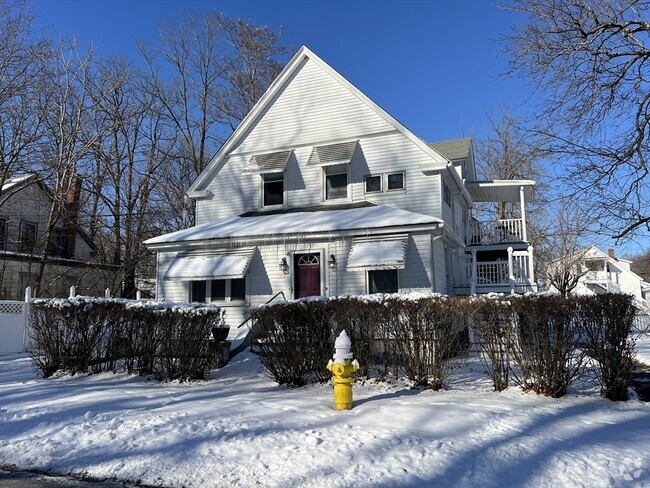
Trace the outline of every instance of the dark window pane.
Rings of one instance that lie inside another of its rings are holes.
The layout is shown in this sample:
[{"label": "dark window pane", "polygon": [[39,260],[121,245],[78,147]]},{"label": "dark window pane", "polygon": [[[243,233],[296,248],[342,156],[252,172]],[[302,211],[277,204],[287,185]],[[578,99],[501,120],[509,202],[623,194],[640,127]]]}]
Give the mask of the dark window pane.
[{"label": "dark window pane", "polygon": [[376,270],[372,271],[368,271],[369,289],[369,293],[394,293],[398,292],[398,274],[397,270]]},{"label": "dark window pane", "polygon": [[369,193],[372,192],[381,192],[381,176],[367,176],[365,179],[365,192]]},{"label": "dark window pane", "polygon": [[7,220],[3,218],[0,218],[0,249],[2,250],[6,250],[7,246]]},{"label": "dark window pane", "polygon": [[279,205],[283,204],[283,197],[284,187],[282,174],[269,174],[263,175],[264,181],[264,199],[263,204],[264,206],[275,205]]},{"label": "dark window pane", "polygon": [[326,199],[332,199],[347,198],[347,173],[341,174],[334,174],[326,176]]},{"label": "dark window pane", "polygon": [[211,285],[211,300],[225,300],[226,292],[226,280],[212,280]]},{"label": "dark window pane", "polygon": [[388,175],[388,190],[400,189],[404,189],[404,173],[395,173]]},{"label": "dark window pane", "polygon": [[190,300],[192,302],[205,302],[206,298],[206,281],[191,281]]},{"label": "dark window pane", "polygon": [[230,294],[231,300],[244,300],[246,295],[245,290],[245,279],[244,278],[240,279],[231,279],[231,292]]},{"label": "dark window pane", "polygon": [[19,252],[27,252],[29,253],[34,252],[36,245],[36,224],[28,222],[21,222],[20,232],[19,247]]}]

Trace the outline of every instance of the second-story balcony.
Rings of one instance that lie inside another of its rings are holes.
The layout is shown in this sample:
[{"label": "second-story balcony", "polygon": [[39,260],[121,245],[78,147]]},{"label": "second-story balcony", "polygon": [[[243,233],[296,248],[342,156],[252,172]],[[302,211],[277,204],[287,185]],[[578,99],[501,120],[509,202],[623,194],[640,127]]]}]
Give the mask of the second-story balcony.
[{"label": "second-story balcony", "polygon": [[522,242],[526,241],[524,219],[500,219],[489,221],[476,221],[470,222],[468,228],[467,241],[468,245],[482,245],[515,242]]}]

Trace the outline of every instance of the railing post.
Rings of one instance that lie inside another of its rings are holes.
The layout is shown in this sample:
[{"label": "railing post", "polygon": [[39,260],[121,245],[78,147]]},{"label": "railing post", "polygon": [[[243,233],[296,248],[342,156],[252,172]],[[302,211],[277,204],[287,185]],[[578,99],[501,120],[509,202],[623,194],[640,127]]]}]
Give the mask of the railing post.
[{"label": "railing post", "polygon": [[136,292],[136,300],[139,301],[141,300],[141,292],[142,291],[138,290]]},{"label": "railing post", "polygon": [[106,288],[105,293],[105,297],[106,299],[110,299],[111,297],[111,292],[110,288]]},{"label": "railing post", "polygon": [[527,232],[525,212],[525,193],[523,184],[520,188],[520,205],[521,209],[522,229],[522,237],[524,242],[527,242]]},{"label": "railing post", "polygon": [[74,298],[76,295],[76,288],[73,284],[70,288],[70,291],[69,298]]},{"label": "railing post", "polygon": [[477,268],[476,257],[477,251],[473,248],[471,252],[472,258],[472,273],[470,283],[470,291],[471,295],[475,295],[476,293],[477,279]]},{"label": "railing post", "polygon": [[[528,246],[527,250],[529,254],[528,258],[529,270],[529,275],[531,284],[531,288],[532,286],[536,286],[534,270],[533,251],[534,251],[533,246]],[[533,291],[537,291],[534,289],[533,287]]]},{"label": "railing post", "polygon": [[31,301],[32,297],[32,290],[31,286],[28,286],[25,290],[25,302],[28,303]]},{"label": "railing post", "polygon": [[508,250],[508,268],[510,287],[511,295],[512,293],[514,296],[515,282],[513,271],[513,249],[512,247],[508,247],[507,252]]}]

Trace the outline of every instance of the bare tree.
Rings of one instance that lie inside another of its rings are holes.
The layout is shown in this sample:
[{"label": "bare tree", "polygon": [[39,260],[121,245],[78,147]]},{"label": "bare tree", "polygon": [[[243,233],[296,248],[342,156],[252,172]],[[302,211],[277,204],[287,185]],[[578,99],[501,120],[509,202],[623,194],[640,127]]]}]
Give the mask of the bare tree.
[{"label": "bare tree", "polygon": [[34,39],[32,35],[33,19],[29,14],[24,2],[0,1],[0,206],[16,191],[20,190],[21,186],[14,186],[12,191],[2,195],[2,188],[8,179],[20,173],[28,172],[33,164],[38,163],[39,145],[42,139],[42,112],[38,110],[38,95],[43,87],[45,62],[49,46],[47,40]]},{"label": "bare tree", "polygon": [[548,227],[544,240],[539,243],[538,255],[544,264],[543,275],[546,281],[547,288],[553,288],[564,296],[568,296],[577,286],[581,277],[585,275],[588,270],[582,265],[586,250],[581,241],[589,231],[590,217],[582,213],[573,203],[571,199],[565,198],[559,200],[556,204],[557,209],[553,211],[553,223]]},{"label": "bare tree", "polygon": [[183,194],[206,166],[212,156],[261,96],[283,67],[279,59],[288,52],[279,42],[280,35],[266,26],[257,26],[239,19],[234,20],[224,14],[210,11],[198,16],[185,15],[159,27],[159,45],[152,49],[141,44],[140,48],[149,71],[142,88],[158,100],[166,118],[179,137],[172,149],[176,164],[164,167],[167,174],[161,180],[161,196],[166,199],[169,222],[175,226],[168,230],[174,230],[187,225],[185,216],[194,210]]},{"label": "bare tree", "polygon": [[518,0],[511,9],[526,15],[527,19],[522,25],[516,26],[506,45],[511,57],[509,74],[526,77],[544,98],[536,117],[549,123],[540,133],[553,136],[553,151],[568,163],[567,184],[571,185],[575,193],[575,201],[597,214],[604,230],[619,239],[647,234],[650,229],[650,193],[647,176],[650,127],[648,114],[650,110],[650,2],[643,0]]}]

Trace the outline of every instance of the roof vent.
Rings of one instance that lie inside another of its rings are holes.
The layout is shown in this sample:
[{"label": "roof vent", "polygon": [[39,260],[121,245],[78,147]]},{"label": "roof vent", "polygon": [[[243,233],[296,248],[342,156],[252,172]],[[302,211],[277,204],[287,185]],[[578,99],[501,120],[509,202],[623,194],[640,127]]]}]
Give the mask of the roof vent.
[{"label": "roof vent", "polygon": [[307,164],[333,165],[334,164],[345,164],[350,163],[358,141],[349,142],[327,145],[314,147]]},{"label": "roof vent", "polygon": [[243,172],[260,173],[282,172],[286,165],[291,154],[291,150],[285,151],[254,155],[250,159],[248,165],[243,170]]}]

